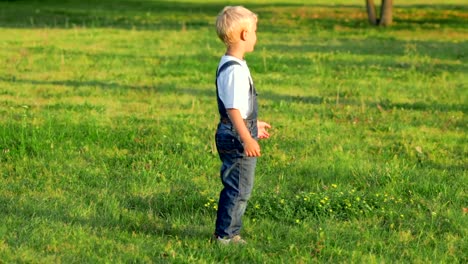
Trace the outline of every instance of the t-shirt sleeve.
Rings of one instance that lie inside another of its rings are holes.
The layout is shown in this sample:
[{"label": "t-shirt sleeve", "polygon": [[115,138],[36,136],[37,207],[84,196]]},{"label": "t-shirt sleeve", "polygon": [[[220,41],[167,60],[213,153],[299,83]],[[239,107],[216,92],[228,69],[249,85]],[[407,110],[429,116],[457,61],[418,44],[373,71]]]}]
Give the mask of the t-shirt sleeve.
[{"label": "t-shirt sleeve", "polygon": [[249,78],[245,70],[239,65],[233,65],[232,67],[228,67],[225,71],[223,71],[218,79],[218,90],[220,98],[223,102],[226,109],[232,108],[241,110],[248,108],[248,100],[250,84],[249,83]]}]

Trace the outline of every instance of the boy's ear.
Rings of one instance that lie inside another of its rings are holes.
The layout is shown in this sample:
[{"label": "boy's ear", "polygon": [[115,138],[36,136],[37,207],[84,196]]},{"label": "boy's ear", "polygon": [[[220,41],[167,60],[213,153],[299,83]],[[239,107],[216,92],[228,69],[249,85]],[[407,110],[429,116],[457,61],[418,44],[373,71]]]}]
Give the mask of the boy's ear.
[{"label": "boy's ear", "polygon": [[245,41],[247,37],[247,31],[246,30],[242,30],[241,33],[241,37],[240,35],[241,39],[241,40]]}]

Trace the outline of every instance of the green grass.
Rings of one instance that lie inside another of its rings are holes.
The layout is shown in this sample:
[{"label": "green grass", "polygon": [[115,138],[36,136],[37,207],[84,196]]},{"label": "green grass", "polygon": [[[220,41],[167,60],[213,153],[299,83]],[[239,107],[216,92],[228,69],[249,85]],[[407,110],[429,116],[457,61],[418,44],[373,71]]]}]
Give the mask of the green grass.
[{"label": "green grass", "polygon": [[466,53],[468,49],[468,7],[462,0],[395,3],[394,24],[391,28],[375,28],[368,25],[363,1],[260,1],[245,1],[241,3],[259,14],[258,41],[255,52],[246,56],[259,92],[261,118],[272,124],[272,138],[261,142],[263,156],[259,160],[254,191],[246,214],[243,235],[250,243],[245,247],[221,247],[209,241],[214,225],[217,196],[221,188],[218,171],[220,165],[213,140],[217,119],[213,72],[225,48],[216,37],[213,23],[218,10],[234,1],[74,1],[51,1],[0,1],[0,263],[7,263],[119,263],[124,262],[167,263],[302,263],[319,262],[342,263],[462,263],[468,262],[467,225],[467,120],[468,105]]}]

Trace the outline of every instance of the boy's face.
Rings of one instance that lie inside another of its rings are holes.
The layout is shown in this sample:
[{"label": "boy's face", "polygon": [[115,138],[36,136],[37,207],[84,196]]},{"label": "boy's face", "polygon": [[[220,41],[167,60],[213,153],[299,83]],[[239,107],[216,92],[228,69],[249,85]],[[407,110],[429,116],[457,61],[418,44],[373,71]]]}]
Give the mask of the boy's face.
[{"label": "boy's face", "polygon": [[245,31],[246,36],[245,34],[246,48],[245,46],[246,52],[252,52],[254,49],[257,39],[256,33],[257,27],[257,23],[254,23],[250,29]]}]

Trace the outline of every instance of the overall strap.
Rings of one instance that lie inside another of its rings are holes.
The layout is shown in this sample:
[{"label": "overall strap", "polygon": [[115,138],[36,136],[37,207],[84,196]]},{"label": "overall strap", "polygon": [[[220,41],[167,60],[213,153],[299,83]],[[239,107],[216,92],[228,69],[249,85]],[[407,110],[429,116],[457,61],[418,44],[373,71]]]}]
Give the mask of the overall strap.
[{"label": "overall strap", "polygon": [[232,60],[225,62],[217,71],[216,76],[216,80],[219,77],[220,73],[229,67],[233,65],[242,65],[238,62],[233,60]]}]

